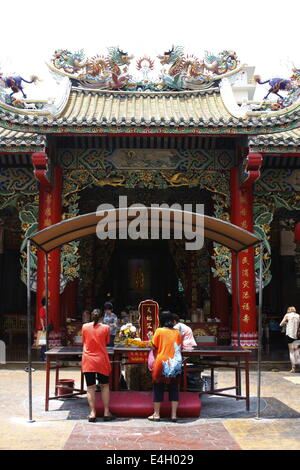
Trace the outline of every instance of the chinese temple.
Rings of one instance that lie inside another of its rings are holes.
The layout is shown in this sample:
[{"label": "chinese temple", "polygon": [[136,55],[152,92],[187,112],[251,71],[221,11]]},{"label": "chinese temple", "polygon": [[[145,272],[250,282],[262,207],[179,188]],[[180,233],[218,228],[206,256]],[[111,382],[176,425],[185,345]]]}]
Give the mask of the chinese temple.
[{"label": "chinese temple", "polygon": [[[47,65],[61,92],[54,101],[27,99],[25,93],[39,80],[34,76],[29,80],[0,73],[0,315],[1,335],[11,344],[18,341],[18,333],[26,333],[26,237],[61,220],[94,211],[103,202],[117,206],[120,196],[127,196],[129,204],[204,204],[206,215],[223,219],[254,233],[264,240],[263,273],[263,309],[265,323],[278,320],[289,305],[299,305],[300,269],[300,244],[295,241],[295,228],[300,219],[300,70],[292,70],[290,79],[268,78],[269,93],[263,101],[253,101],[254,90],[263,83],[259,77],[253,77],[254,68],[242,64],[234,51],[223,51],[217,55],[209,53],[202,59],[184,53],[183,48],[174,46],[157,57],[134,57],[116,47],[108,49],[107,54],[89,58],[81,51],[57,50]],[[112,300],[117,314],[126,306],[135,311],[140,302],[149,298],[156,300],[161,308],[174,311],[198,324],[198,330],[211,331],[221,344],[237,344],[237,327],[236,296],[239,296],[242,346],[257,347],[257,302],[259,254],[253,247],[239,255],[240,280],[237,284],[233,254],[223,246],[207,241],[200,251],[185,251],[182,240],[100,240],[94,236],[88,236],[53,251],[49,257],[49,314],[55,329],[50,333],[50,343],[57,346],[66,340],[66,328],[71,319],[80,321],[84,310],[102,306],[105,300]],[[32,314],[34,319],[45,296],[45,254],[32,250],[32,290],[35,294]]]}]

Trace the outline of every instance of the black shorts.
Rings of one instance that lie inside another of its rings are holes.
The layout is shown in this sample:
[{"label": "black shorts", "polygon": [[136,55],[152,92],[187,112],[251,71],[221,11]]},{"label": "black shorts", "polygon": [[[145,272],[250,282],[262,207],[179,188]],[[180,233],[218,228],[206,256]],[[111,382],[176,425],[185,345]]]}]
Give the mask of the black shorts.
[{"label": "black shorts", "polygon": [[286,340],[287,344],[290,344],[294,342],[295,341],[297,340],[290,337],[287,335],[286,336]]},{"label": "black shorts", "polygon": [[89,387],[95,385],[96,385],[96,378],[98,382],[98,383],[103,385],[109,383],[109,376],[104,375],[99,373],[93,372],[85,372],[84,374],[86,382],[87,387]]}]

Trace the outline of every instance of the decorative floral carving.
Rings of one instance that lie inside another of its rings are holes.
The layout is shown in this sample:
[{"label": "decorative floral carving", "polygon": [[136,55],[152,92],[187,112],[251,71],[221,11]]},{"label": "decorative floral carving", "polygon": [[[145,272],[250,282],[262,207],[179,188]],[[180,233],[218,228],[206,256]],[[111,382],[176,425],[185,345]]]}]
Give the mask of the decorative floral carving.
[{"label": "decorative floral carving", "polygon": [[[80,256],[79,251],[79,241],[73,241],[73,242],[63,245],[61,249],[61,270],[64,278],[67,282],[72,281],[79,277],[80,273],[80,265],[79,260]],[[64,209],[64,212],[61,218],[66,219],[71,218],[77,216],[79,212],[78,201],[80,197],[78,193],[74,192],[65,193],[65,186],[63,192],[62,204]]]}]

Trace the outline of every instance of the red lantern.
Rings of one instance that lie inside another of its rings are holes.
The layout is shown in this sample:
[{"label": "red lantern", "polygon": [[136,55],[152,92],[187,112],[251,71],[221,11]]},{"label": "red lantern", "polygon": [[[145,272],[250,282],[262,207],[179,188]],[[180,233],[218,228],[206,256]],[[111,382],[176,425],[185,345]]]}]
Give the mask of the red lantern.
[{"label": "red lantern", "polygon": [[297,243],[300,243],[300,222],[298,222],[295,227],[295,239]]}]

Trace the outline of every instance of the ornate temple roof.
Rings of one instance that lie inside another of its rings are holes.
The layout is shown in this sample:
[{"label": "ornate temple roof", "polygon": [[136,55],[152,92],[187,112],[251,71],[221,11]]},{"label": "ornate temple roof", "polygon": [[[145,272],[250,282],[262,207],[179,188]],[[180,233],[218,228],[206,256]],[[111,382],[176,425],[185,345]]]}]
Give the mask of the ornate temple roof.
[{"label": "ornate temple roof", "polygon": [[[59,102],[28,101],[23,92],[23,77],[0,77],[0,146],[10,148],[28,145],[32,147],[45,144],[45,135],[50,134],[111,135],[115,134],[208,135],[250,135],[252,145],[296,145],[300,123],[300,71],[296,70],[293,80],[284,80],[293,86],[287,99],[275,104],[266,100],[253,108],[249,102],[239,105],[234,95],[233,84],[245,71],[235,52],[225,50],[216,55],[207,52],[202,59],[183,53],[183,47],[175,46],[154,59],[145,56],[136,61],[135,70],[141,75],[135,76],[129,68],[134,57],[116,47],[108,48],[107,56],[99,55],[89,58],[81,51],[56,50],[49,65],[50,71],[61,84]],[[160,63],[160,75],[151,76],[157,59]],[[14,98],[15,90],[23,93],[23,98]],[[28,83],[34,83],[39,80],[34,75]],[[14,93],[6,92],[10,88]]]},{"label": "ornate temple roof", "polygon": [[251,147],[271,152],[276,148],[279,152],[283,147],[286,151],[293,152],[300,152],[300,128],[296,128],[291,130],[290,130],[273,134],[269,134],[253,136],[249,139],[249,143]]},{"label": "ornate temple roof", "polygon": [[48,110],[35,110],[17,109],[12,106],[0,104],[0,127],[18,131],[44,134],[53,133],[69,133],[138,132],[144,133],[159,132],[202,134],[257,134],[278,132],[282,129],[288,130],[300,126],[300,103],[275,112],[247,112],[240,108],[233,100],[231,88],[229,84],[226,86],[201,91],[149,92],[113,91],[96,90],[74,86],[70,88],[63,107],[56,114]]},{"label": "ornate temple roof", "polygon": [[[201,134],[255,134],[249,136],[249,144],[251,148],[261,151],[278,151],[283,147],[295,152],[300,150],[300,127],[292,127],[300,125],[300,105],[270,113],[250,112],[239,116],[241,109],[230,102],[230,91],[229,87],[215,87],[208,90],[161,92],[106,91],[70,86],[62,105],[56,114],[44,109],[40,110],[17,109],[5,104],[0,103],[0,151],[16,152],[37,151],[46,147],[46,133],[92,133],[118,132],[131,133],[140,131],[148,134],[158,132]],[[283,128],[288,130],[277,132]]]},{"label": "ornate temple roof", "polygon": [[182,126],[186,127],[207,124],[216,124],[221,121],[229,121],[232,116],[226,108],[217,87],[206,91],[154,92],[140,93],[142,92],[104,91],[98,92],[73,87],[68,101],[61,115],[57,117],[56,121],[80,125],[111,126],[121,125],[128,126]]},{"label": "ornate temple roof", "polygon": [[6,150],[10,150],[12,152],[23,152],[35,150],[36,151],[41,149],[46,146],[46,139],[43,135],[35,134],[27,132],[22,132],[5,129],[0,127],[0,151]]}]

